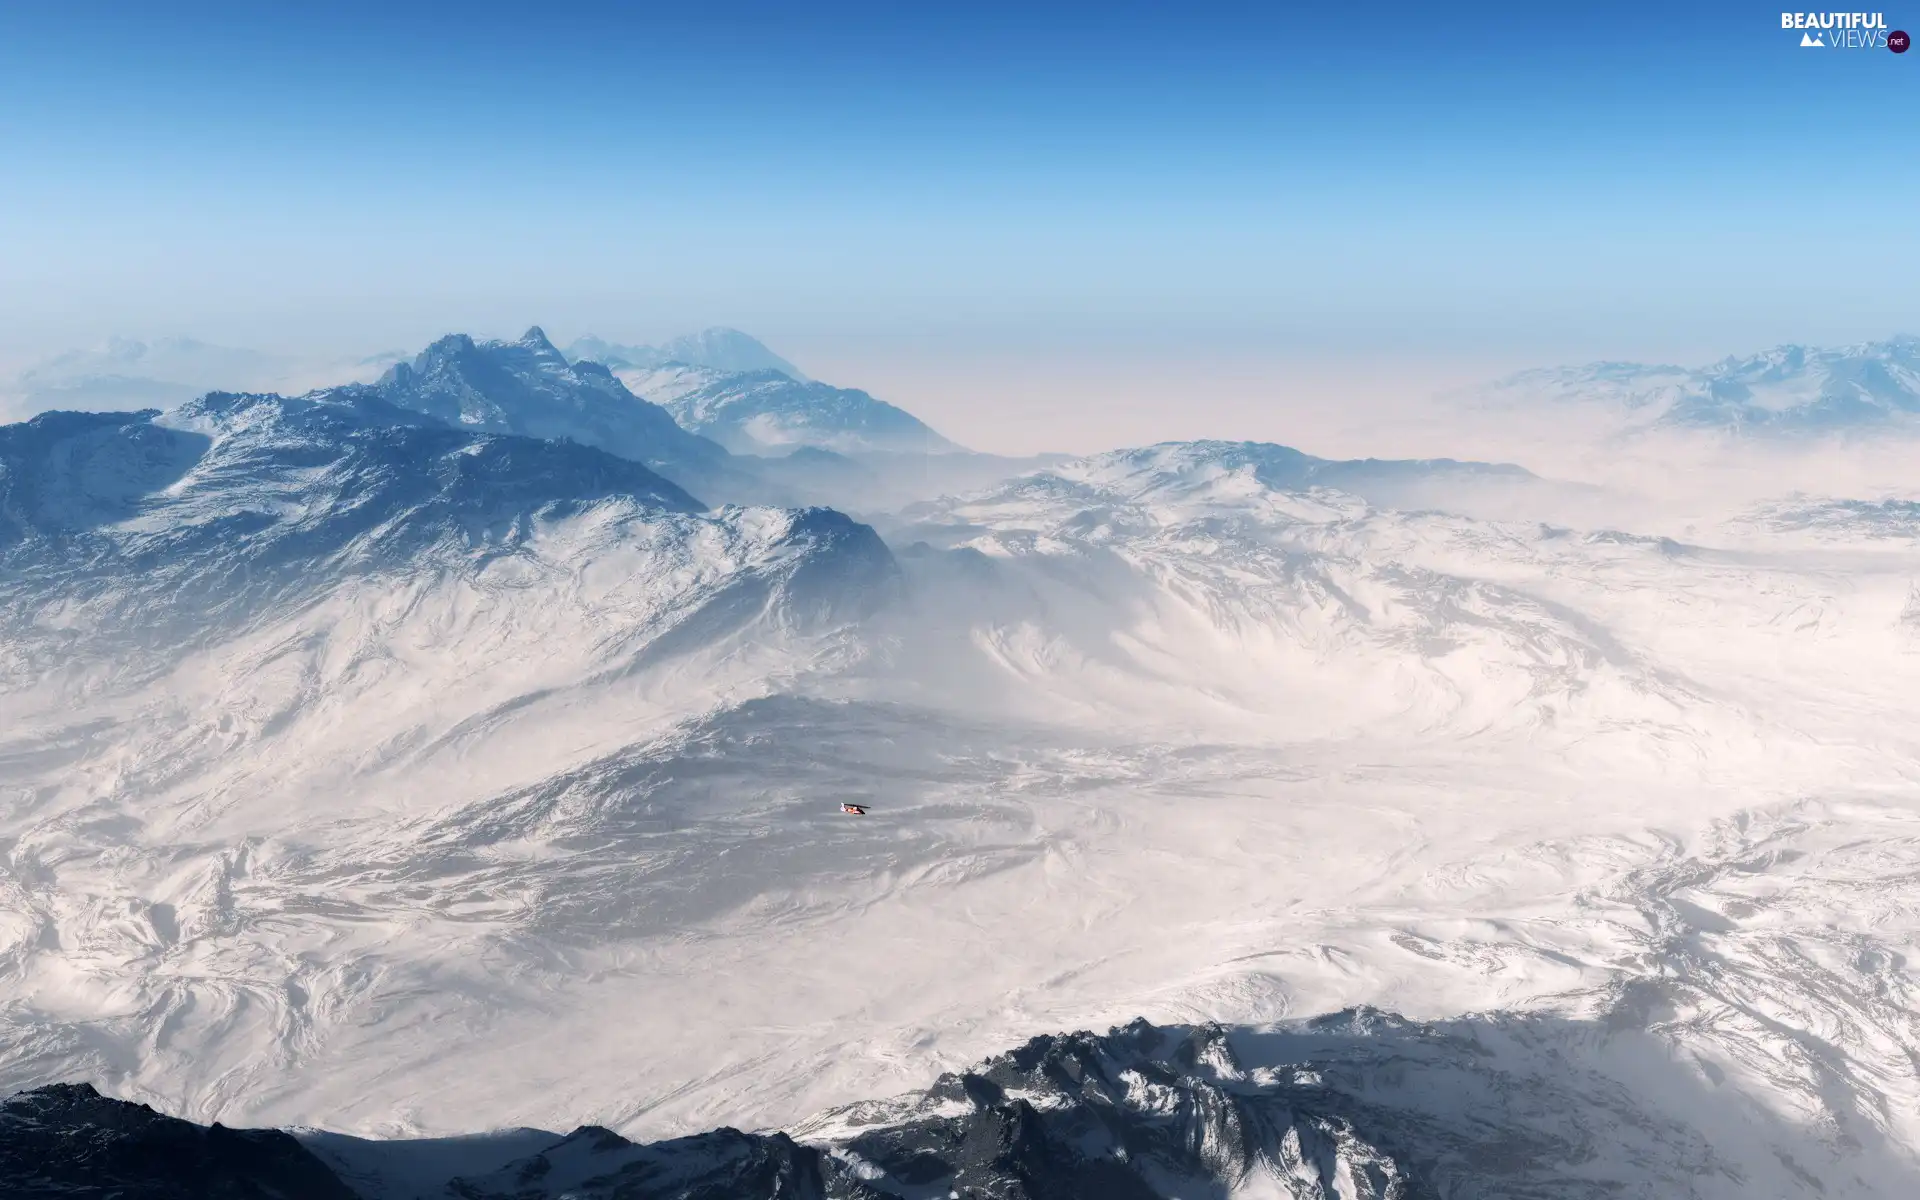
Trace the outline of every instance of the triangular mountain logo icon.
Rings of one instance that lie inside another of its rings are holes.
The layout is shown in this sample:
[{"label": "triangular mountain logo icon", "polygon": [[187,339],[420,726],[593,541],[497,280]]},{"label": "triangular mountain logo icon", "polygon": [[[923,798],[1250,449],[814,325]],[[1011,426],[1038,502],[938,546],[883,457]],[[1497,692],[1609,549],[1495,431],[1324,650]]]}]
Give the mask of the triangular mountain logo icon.
[{"label": "triangular mountain logo icon", "polygon": [[1805,47],[1824,47],[1821,35],[1810,33],[1804,33],[1800,46]]}]

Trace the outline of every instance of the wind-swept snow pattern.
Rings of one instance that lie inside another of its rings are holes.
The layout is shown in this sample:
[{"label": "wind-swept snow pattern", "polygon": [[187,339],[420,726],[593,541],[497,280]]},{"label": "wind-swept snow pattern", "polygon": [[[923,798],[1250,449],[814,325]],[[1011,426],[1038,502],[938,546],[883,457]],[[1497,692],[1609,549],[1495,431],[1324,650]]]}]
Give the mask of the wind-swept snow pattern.
[{"label": "wind-swept snow pattern", "polygon": [[0,1085],[81,1082],[201,1124],[326,1126],[307,1141],[346,1181],[407,1174],[351,1138],[438,1138],[504,1127],[585,1131],[519,1141],[461,1176],[465,1195],[617,1195],[629,1183],[752,1178],[828,1195],[1899,1196],[1920,1182],[1914,962],[1920,930],[1920,739],[1907,716],[1920,680],[1920,550],[1904,509],[1886,498],[1794,497],[1686,532],[1489,517],[1485,489],[1523,507],[1554,486],[1515,467],[1446,460],[1331,461],[1260,443],[1176,443],[1068,461],[861,523],[831,509],[728,506],[616,449],[492,428],[540,393],[548,352],[533,343],[482,354],[536,364],[470,406],[460,387],[340,389],[303,398],[213,394],[164,416],[50,414],[0,435]]}]

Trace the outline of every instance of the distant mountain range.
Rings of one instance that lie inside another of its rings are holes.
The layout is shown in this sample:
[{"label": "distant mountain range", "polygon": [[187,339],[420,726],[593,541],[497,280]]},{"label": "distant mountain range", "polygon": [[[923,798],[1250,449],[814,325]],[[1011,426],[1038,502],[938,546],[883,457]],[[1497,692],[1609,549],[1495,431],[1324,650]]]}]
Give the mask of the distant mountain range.
[{"label": "distant mountain range", "polygon": [[[59,354],[0,384],[0,418],[22,419],[40,411],[129,411],[176,406],[207,392],[300,391],[315,385],[374,380],[395,403],[441,414],[476,428],[573,438],[626,454],[643,442],[642,462],[717,462],[716,447],[744,455],[779,456],[804,448],[847,454],[949,454],[964,451],[917,417],[864,391],[816,382],[761,342],[737,329],[714,328],[654,345],[630,345],[584,335],[560,351],[537,329],[515,341],[481,341],[458,334],[439,340],[412,361],[395,351],[351,361],[316,363],[177,337],[144,341],[116,338],[97,348]],[[1513,411],[1565,404],[1610,413],[1622,431],[1685,429],[1790,437],[1920,426],[1920,338],[1908,336],[1835,348],[1790,345],[1697,367],[1612,361],[1528,370],[1451,396],[1468,407]],[[706,444],[674,436],[668,421]],[[636,395],[651,403],[635,414],[630,408]],[[501,392],[507,375],[521,381]]]},{"label": "distant mountain range", "polygon": [[599,363],[611,369],[632,391],[665,408],[683,428],[714,440],[736,454],[785,455],[803,447],[842,453],[951,453],[963,450],[908,412],[859,390],[836,387],[808,379],[798,368],[747,334],[717,327],[656,346],[623,346],[590,336],[575,340],[564,353],[575,364]]},{"label": "distant mountain range", "polygon": [[752,337],[735,329],[719,327],[675,338],[659,346],[627,345],[608,341],[591,335],[578,338],[567,347],[565,356],[574,361],[590,359],[613,369],[656,367],[679,363],[728,373],[776,371],[801,382],[807,378],[799,369]]},{"label": "distant mountain range", "polygon": [[189,338],[167,337],[148,342],[115,337],[97,348],[64,352],[21,373],[10,385],[0,386],[7,407],[22,418],[43,410],[122,411],[151,407],[171,407],[215,388],[245,390],[273,385],[291,365],[279,357],[250,350],[212,345]]},{"label": "distant mountain range", "polygon": [[[712,503],[839,502],[897,476],[911,484],[933,476],[902,456],[963,454],[973,473],[1004,477],[1015,463],[966,453],[903,410],[858,391],[795,378],[773,369],[734,372],[682,363],[614,372],[592,358],[569,359],[536,326],[514,341],[477,341],[467,335],[444,336],[409,362],[398,363],[370,387],[384,401],[466,429],[579,442],[645,463]],[[855,463],[847,454],[870,456],[875,461]],[[965,479],[969,470],[942,475]]]},{"label": "distant mountain range", "polygon": [[1272,443],[1211,441],[1169,443],[1096,455],[1053,468],[1056,475],[1073,481],[1093,483],[1134,500],[1219,486],[1221,480],[1239,476],[1278,492],[1306,492],[1317,488],[1350,494],[1385,508],[1418,508],[1459,499],[1464,489],[1542,484],[1540,479],[1520,466],[1444,459],[1408,460],[1327,460]]},{"label": "distant mountain range", "polygon": [[[116,338],[98,349],[68,352],[41,363],[0,387],[0,418],[25,418],[42,411],[133,411],[172,408],[209,392],[298,392],[314,386],[370,381],[390,403],[436,415],[460,427],[576,440],[681,473],[690,486],[721,498],[768,499],[737,474],[729,475],[721,447],[741,455],[785,455],[804,448],[847,453],[951,453],[961,449],[906,412],[865,393],[810,381],[798,368],[743,332],[718,327],[653,346],[631,346],[583,336],[562,353],[537,327],[515,340],[486,341],[459,334],[443,337],[414,357],[391,352],[355,361],[317,365],[178,337],[142,342]],[[668,412],[645,400],[673,404]]]},{"label": "distant mountain range", "polygon": [[214,344],[183,337],[166,337],[145,341],[115,337],[98,347],[64,352],[0,382],[0,420],[19,420],[44,411],[135,411],[146,408],[169,408],[209,392],[305,391],[315,386],[369,380],[403,356],[396,352],[346,359],[306,359]]},{"label": "distant mountain range", "polygon": [[1880,427],[1920,421],[1920,339],[1911,336],[1828,349],[1789,345],[1747,357],[1730,357],[1702,368],[1610,362],[1526,371],[1461,394],[1458,398],[1477,406],[1514,409],[1544,403],[1594,405],[1617,411],[1628,429],[1676,428],[1795,435]]},{"label": "distant mountain range", "polygon": [[710,438],[739,454],[785,454],[803,446],[843,453],[951,453],[963,450],[908,412],[862,391],[798,379],[773,369],[739,372],[675,363],[654,368],[626,370],[621,376],[635,391],[662,405],[682,427]]}]

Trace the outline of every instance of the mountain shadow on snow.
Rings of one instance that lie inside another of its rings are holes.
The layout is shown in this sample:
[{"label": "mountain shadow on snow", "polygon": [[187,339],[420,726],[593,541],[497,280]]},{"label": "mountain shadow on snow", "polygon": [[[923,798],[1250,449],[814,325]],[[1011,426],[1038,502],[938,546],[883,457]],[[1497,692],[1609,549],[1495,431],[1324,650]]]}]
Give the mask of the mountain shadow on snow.
[{"label": "mountain shadow on snow", "polygon": [[[297,397],[212,393],[170,414],[49,414],[0,429],[0,596],[18,649],[93,632],[106,639],[147,636],[164,645],[186,626],[205,631],[273,605],[295,605],[370,572],[469,571],[500,555],[519,554],[544,527],[594,514],[601,523],[674,539],[696,538],[702,528],[746,526],[786,547],[781,604],[800,623],[839,611],[847,570],[890,572],[892,560],[872,531],[826,509],[775,517],[703,516],[702,502],[641,463],[583,444],[453,428],[426,414],[394,406],[374,389],[352,388]],[[32,614],[57,608],[71,615],[57,627],[35,624]]]},{"label": "mountain shadow on snow", "polygon": [[46,412],[22,423],[0,425],[0,551],[29,537],[66,535],[129,519],[186,476],[206,452],[212,440],[204,434],[155,425],[156,410],[131,413]]}]

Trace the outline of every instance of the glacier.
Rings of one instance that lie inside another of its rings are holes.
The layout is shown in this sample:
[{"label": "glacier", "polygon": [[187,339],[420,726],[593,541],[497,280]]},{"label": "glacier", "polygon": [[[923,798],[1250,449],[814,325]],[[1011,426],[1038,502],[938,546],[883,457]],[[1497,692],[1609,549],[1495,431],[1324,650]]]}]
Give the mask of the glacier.
[{"label": "glacier", "polygon": [[[1448,459],[1330,460],[1259,442],[1180,442],[1042,462],[971,461],[964,487],[863,474],[865,459],[824,453],[801,472],[711,442],[534,330],[514,343],[449,338],[379,381],[294,396],[213,392],[167,412],[50,413],[0,429],[0,1071],[7,1091],[81,1082],[192,1122],[282,1126],[362,1196],[433,1194],[457,1174],[468,1195],[619,1195],[620,1174],[760,1163],[838,1195],[944,1195],[972,1179],[1009,1195],[1486,1196],[1902,1196],[1920,1181],[1916,735],[1906,714],[1920,676],[1920,564],[1906,500],[1790,494],[1676,522],[1567,521],[1567,485],[1511,465]],[[447,1168],[409,1174],[396,1157],[481,1131],[508,1130]],[[46,1113],[99,1099],[48,1091]]]}]

